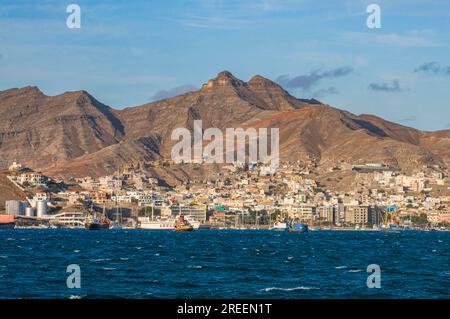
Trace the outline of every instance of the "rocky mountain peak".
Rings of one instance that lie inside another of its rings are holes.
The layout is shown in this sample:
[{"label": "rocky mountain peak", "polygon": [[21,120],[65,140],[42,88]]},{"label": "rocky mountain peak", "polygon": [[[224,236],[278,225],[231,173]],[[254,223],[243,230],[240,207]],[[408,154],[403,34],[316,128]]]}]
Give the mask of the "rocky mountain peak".
[{"label": "rocky mountain peak", "polygon": [[251,87],[270,87],[283,89],[278,84],[260,75],[255,75],[248,81],[248,85]]},{"label": "rocky mountain peak", "polygon": [[219,87],[232,87],[236,88],[245,86],[247,84],[234,76],[231,72],[227,71],[222,71],[214,78],[210,80],[205,84],[203,85],[202,89],[206,90]]},{"label": "rocky mountain peak", "polygon": [[18,88],[14,88],[3,91],[0,91],[0,94],[2,98],[16,97],[23,97],[21,98],[32,97],[45,96],[43,92],[36,86],[25,86],[27,87]]}]

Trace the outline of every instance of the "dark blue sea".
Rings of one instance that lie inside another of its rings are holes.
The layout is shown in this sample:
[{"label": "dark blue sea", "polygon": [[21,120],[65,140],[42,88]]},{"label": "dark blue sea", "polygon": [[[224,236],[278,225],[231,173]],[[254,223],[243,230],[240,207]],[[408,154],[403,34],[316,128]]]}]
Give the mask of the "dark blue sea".
[{"label": "dark blue sea", "polygon": [[[399,233],[361,231],[318,231],[300,234],[250,230],[202,230],[194,232],[150,231],[135,230],[97,231],[52,229],[44,230],[0,230],[0,298],[450,298],[450,232],[425,232],[407,231]],[[79,265],[81,289],[69,289],[66,284],[67,266],[72,264]],[[381,270],[379,289],[367,287],[367,267],[371,264],[378,264]]]}]

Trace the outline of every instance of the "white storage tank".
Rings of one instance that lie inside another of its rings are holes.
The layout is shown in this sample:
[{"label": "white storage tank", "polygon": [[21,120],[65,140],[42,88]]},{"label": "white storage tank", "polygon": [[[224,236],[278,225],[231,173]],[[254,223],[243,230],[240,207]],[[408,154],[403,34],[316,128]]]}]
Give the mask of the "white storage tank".
[{"label": "white storage tank", "polygon": [[36,202],[36,217],[41,218],[47,215],[47,201],[45,200],[40,200]]},{"label": "white storage tank", "polygon": [[28,217],[34,217],[34,209],[31,207],[27,207],[25,210],[25,216]]}]

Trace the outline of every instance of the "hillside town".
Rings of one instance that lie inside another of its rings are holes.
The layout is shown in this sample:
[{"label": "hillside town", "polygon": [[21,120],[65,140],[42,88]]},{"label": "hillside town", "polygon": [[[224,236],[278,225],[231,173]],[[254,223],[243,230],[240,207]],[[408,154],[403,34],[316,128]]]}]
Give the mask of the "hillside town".
[{"label": "hillside town", "polygon": [[[412,175],[407,175],[384,164],[370,163],[359,165],[340,164],[331,166],[326,173],[316,174],[317,166],[313,160],[282,163],[276,171],[258,163],[225,165],[208,179],[169,185],[147,173],[146,166],[171,165],[175,164],[161,161],[131,164],[111,175],[96,178],[90,177],[55,180],[33,170],[22,164],[14,162],[5,174],[11,183],[27,195],[23,200],[7,199],[2,219],[15,221],[15,227],[53,227],[84,228],[88,217],[103,214],[108,220],[120,222],[123,227],[142,228],[145,222],[170,220],[177,216],[185,216],[205,228],[271,229],[276,222],[294,221],[306,224],[312,229],[330,229],[375,230],[390,228],[407,229],[442,230],[450,228],[450,186],[449,171],[438,166],[423,167],[421,171]],[[351,185],[344,179],[347,174],[353,176]],[[345,190],[340,187],[340,183],[352,188]]]}]

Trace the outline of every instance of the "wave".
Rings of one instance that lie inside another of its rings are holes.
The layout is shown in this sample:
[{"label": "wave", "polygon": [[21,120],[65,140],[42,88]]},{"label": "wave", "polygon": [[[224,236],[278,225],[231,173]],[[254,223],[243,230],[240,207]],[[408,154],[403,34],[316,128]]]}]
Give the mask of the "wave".
[{"label": "wave", "polygon": [[362,272],[362,270],[357,269],[355,270],[350,270],[347,272],[354,273]]},{"label": "wave", "polygon": [[336,269],[344,269],[348,267],[344,265],[345,266],[338,266],[334,268]]},{"label": "wave", "polygon": [[298,286],[300,287],[286,288],[273,287],[261,289],[260,291],[270,292],[271,291],[288,291],[305,290],[320,290],[320,288],[312,287]]},{"label": "wave", "polygon": [[195,269],[202,269],[203,267],[204,266],[194,265],[190,265],[192,266],[188,266],[188,268]]},{"label": "wave", "polygon": [[99,259],[92,259],[89,261],[94,262],[98,262],[107,261],[111,261],[111,259],[107,258],[101,258]]}]

